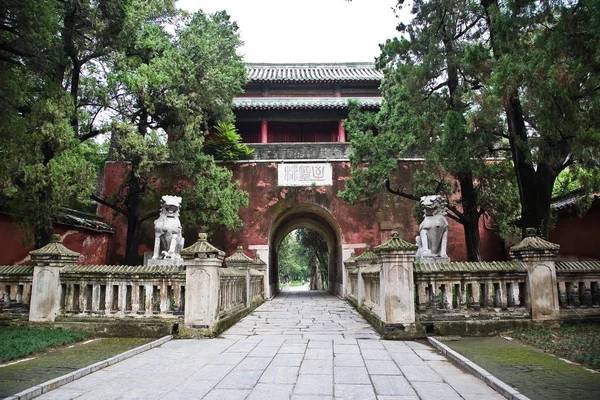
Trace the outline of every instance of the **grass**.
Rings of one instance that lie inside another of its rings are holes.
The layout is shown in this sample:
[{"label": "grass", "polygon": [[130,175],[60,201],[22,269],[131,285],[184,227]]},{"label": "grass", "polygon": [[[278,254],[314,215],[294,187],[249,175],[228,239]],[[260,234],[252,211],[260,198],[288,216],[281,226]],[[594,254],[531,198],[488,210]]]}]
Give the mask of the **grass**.
[{"label": "grass", "polygon": [[596,369],[600,369],[600,324],[577,324],[575,325],[564,325],[557,329],[553,329],[543,326],[515,331],[514,336],[524,342],[552,354],[590,367]]},{"label": "grass", "polygon": [[0,361],[7,361],[23,357],[27,355],[81,340],[89,336],[88,333],[59,329],[19,327],[3,327],[0,327]]}]

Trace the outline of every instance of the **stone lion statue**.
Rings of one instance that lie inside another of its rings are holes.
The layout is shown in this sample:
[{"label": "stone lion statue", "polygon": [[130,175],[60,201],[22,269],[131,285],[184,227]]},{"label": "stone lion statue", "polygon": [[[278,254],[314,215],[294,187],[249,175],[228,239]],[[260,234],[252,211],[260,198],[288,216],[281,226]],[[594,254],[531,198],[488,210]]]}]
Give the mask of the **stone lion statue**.
[{"label": "stone lion statue", "polygon": [[416,258],[421,260],[436,261],[442,262],[449,261],[447,254],[447,243],[448,223],[445,217],[447,210],[447,203],[445,199],[438,195],[429,195],[420,198],[420,203],[424,210],[424,218],[419,227],[419,236],[415,238],[418,248]]},{"label": "stone lion statue", "polygon": [[152,260],[164,259],[168,259],[181,260],[180,251],[184,246],[184,239],[182,235],[182,228],[179,218],[179,214],[182,198],[177,196],[164,195],[161,200],[161,210],[159,218],[154,222],[155,236],[154,250]]}]

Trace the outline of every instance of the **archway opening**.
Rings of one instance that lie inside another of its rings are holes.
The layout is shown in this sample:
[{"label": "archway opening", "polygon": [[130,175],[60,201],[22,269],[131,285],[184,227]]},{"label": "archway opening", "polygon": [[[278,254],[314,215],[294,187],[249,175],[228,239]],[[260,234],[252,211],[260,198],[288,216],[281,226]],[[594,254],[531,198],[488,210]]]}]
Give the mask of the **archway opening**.
[{"label": "archway opening", "polygon": [[341,294],[343,290],[343,283],[341,239],[339,226],[335,220],[328,211],[317,206],[304,204],[289,209],[282,213],[273,223],[269,237],[269,260],[268,264],[269,286],[269,296],[274,296],[280,291],[279,284],[280,277],[279,254],[280,247],[283,241],[291,232],[304,229],[313,231],[322,238],[326,246],[326,277],[323,284],[326,290],[334,294]]},{"label": "archway opening", "polygon": [[285,286],[293,287],[298,286],[305,290],[327,290],[327,285],[329,254],[327,243],[321,234],[312,229],[306,228],[298,228],[289,233],[282,241],[277,250],[278,259],[277,266],[278,264],[279,288],[281,289]]}]

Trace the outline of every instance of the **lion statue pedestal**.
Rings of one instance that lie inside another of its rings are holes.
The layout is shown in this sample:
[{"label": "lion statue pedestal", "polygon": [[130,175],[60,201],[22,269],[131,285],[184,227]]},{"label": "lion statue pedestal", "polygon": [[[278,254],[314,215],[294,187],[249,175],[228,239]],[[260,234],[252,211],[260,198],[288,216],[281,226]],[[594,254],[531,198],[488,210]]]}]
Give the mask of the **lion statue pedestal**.
[{"label": "lion statue pedestal", "polygon": [[424,218],[419,227],[419,236],[415,237],[418,248],[416,256],[416,260],[422,263],[449,262],[450,258],[447,255],[447,245],[448,223],[445,217],[447,211],[445,199],[438,195],[422,196],[420,202],[424,210]]},{"label": "lion statue pedestal", "polygon": [[155,237],[154,250],[151,259],[146,260],[145,265],[151,266],[174,265],[183,265],[183,260],[180,253],[184,246],[184,239],[182,235],[182,229],[179,217],[179,212],[182,199],[177,196],[163,196],[161,200],[161,210],[159,218],[154,223]]}]

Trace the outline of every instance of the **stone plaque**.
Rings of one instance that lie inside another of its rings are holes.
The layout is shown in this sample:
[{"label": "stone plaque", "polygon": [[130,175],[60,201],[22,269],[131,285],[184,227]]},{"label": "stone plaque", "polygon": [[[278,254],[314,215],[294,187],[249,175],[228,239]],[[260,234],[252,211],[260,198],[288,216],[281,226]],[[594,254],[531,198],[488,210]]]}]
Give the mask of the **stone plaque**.
[{"label": "stone plaque", "polygon": [[330,163],[280,163],[278,166],[278,186],[328,186],[332,185],[332,167]]}]

